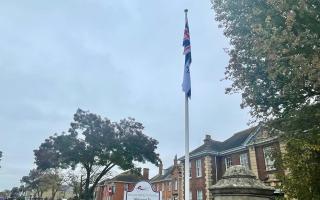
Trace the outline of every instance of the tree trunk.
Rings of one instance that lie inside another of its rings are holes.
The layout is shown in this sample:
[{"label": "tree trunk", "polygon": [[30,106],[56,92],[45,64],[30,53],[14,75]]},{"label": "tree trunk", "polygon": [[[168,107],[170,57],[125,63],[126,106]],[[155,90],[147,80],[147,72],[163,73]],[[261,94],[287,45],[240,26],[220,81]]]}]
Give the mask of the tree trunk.
[{"label": "tree trunk", "polygon": [[90,180],[90,175],[91,169],[86,169],[86,177],[85,184],[84,199],[87,200],[91,200],[92,198],[92,194],[91,196],[89,188]]},{"label": "tree trunk", "polygon": [[52,194],[51,199],[54,200],[55,196],[57,192],[57,189],[52,188]]}]

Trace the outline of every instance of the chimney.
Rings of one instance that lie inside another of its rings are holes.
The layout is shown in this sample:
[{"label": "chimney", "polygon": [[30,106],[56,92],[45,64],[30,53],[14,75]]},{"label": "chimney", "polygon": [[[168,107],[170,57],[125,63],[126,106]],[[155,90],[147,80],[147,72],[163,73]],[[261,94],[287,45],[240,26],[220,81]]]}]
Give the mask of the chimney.
[{"label": "chimney", "polygon": [[204,144],[209,144],[210,141],[212,141],[211,138],[211,136],[207,134],[206,136],[205,134],[205,139],[203,140],[204,142]]},{"label": "chimney", "polygon": [[143,179],[145,180],[149,180],[149,169],[147,168],[143,168]]},{"label": "chimney", "polygon": [[177,161],[178,163],[177,159],[177,155],[175,155],[174,162],[174,166],[177,166]]},{"label": "chimney", "polygon": [[159,175],[162,175],[163,167],[162,161],[160,161],[159,168]]}]

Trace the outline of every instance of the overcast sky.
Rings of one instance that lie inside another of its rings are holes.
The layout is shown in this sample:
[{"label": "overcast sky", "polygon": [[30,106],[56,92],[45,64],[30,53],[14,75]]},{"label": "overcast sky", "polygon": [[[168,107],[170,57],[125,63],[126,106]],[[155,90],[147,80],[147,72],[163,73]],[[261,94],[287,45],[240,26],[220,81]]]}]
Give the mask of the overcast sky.
[{"label": "overcast sky", "polygon": [[[79,107],[115,121],[130,116],[145,124],[145,133],[159,141],[158,149],[165,167],[172,165],[176,153],[180,158],[184,153],[184,95],[181,88],[184,61],[182,43],[184,24],[184,9],[188,7],[193,61],[191,65],[192,97],[190,104],[190,148],[193,149],[202,144],[205,134],[210,134],[213,139],[221,141],[246,128],[249,117],[247,110],[241,110],[239,105],[241,100],[239,95],[225,95],[224,90],[230,83],[222,80],[229,58],[222,48],[228,48],[229,44],[214,18],[214,12],[211,8],[210,0],[163,0],[159,1],[125,0],[57,0],[53,1],[35,0],[10,0],[0,2],[0,92],[0,149],[3,153],[3,158],[0,163],[0,190],[7,189],[20,185],[19,180],[35,166],[33,152],[48,136],[67,130],[74,114]],[[157,168],[149,164],[151,175],[155,175]]]}]

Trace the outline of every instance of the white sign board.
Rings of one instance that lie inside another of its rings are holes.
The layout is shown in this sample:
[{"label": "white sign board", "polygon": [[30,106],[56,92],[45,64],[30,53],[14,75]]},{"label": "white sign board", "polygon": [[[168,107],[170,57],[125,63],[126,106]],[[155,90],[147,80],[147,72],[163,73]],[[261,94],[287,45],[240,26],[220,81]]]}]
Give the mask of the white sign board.
[{"label": "white sign board", "polygon": [[161,200],[161,192],[157,192],[153,191],[152,187],[149,182],[144,181],[142,181],[137,183],[132,191],[125,192],[124,196],[124,200]]}]

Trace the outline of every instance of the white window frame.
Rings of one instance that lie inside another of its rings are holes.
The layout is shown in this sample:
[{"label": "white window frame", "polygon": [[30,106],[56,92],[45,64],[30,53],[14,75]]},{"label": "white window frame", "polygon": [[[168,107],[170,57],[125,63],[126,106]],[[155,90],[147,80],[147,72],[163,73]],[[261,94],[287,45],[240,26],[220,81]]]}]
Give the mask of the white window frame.
[{"label": "white window frame", "polygon": [[178,190],[178,180],[176,179],[174,183],[174,190]]},{"label": "white window frame", "polygon": [[197,200],[203,200],[203,194],[202,190],[197,190]]},{"label": "white window frame", "polygon": [[189,194],[189,200],[192,200],[192,191],[190,189]]},{"label": "white window frame", "polygon": [[203,160],[199,159],[197,160],[196,161],[196,177],[201,177],[202,175],[202,161]]},{"label": "white window frame", "polygon": [[124,189],[125,191],[129,191],[129,184],[125,184]]},{"label": "white window frame", "polygon": [[115,194],[116,192],[116,186],[114,185],[112,185],[111,189],[112,187],[112,194]]},{"label": "white window frame", "polygon": [[227,169],[232,166],[232,160],[231,156],[227,156],[229,157],[225,157],[225,169]]},{"label": "white window frame", "polygon": [[269,171],[276,170],[274,163],[275,165],[275,160],[272,159],[270,153],[271,155],[271,153],[273,150],[274,149],[270,146],[265,146],[267,147],[263,147],[263,152],[264,156],[265,166],[266,171]]},{"label": "white window frame", "polygon": [[244,154],[240,154],[240,165],[244,166],[245,168],[249,169],[249,165],[248,154],[246,153],[242,153]]}]

